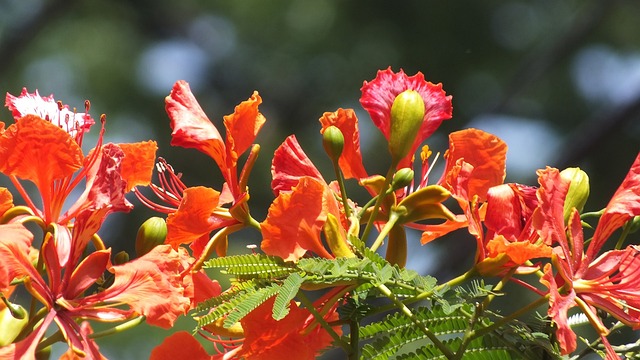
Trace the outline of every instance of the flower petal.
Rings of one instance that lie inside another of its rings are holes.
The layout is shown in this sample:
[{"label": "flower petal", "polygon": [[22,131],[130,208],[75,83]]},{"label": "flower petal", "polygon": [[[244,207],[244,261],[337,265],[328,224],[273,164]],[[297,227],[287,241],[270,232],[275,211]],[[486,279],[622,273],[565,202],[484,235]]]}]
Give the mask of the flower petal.
[{"label": "flower petal", "polygon": [[158,346],[153,349],[150,355],[150,360],[171,360],[178,359],[201,360],[209,360],[213,358],[207,353],[198,340],[193,337],[188,331],[179,331],[164,339],[164,341]]},{"label": "flower petal", "polygon": [[10,209],[14,206],[12,193],[6,188],[2,187],[0,187],[0,219],[6,211]]},{"label": "flower petal", "polygon": [[208,235],[213,230],[223,227],[231,221],[235,220],[216,216],[215,212],[218,208],[220,193],[213,189],[199,186],[185,189],[183,193],[183,198],[176,212],[168,215],[167,220],[167,236],[165,243],[170,244],[176,248],[181,244],[190,243],[204,235]]},{"label": "flower petal", "polygon": [[290,191],[292,187],[296,186],[300,178],[304,176],[314,178],[324,183],[322,175],[301,148],[295,136],[291,135],[285,139],[285,140],[276,150],[273,157],[271,170],[273,179],[270,185],[277,196],[282,191]]},{"label": "flower petal", "polygon": [[255,139],[259,131],[266,121],[265,117],[258,111],[258,107],[263,101],[256,90],[249,99],[239,104],[235,109],[233,114],[224,116],[224,124],[227,130],[226,137],[226,144],[228,153],[227,164],[228,167],[235,167],[239,156],[249,148]]},{"label": "flower petal", "polygon": [[50,122],[54,125],[62,129],[73,137],[79,132],[83,133],[88,132],[90,128],[95,122],[88,113],[77,113],[75,111],[70,111],[67,105],[60,106],[54,99],[52,94],[48,97],[41,97],[37,90],[32,94],[28,93],[27,89],[23,88],[21,94],[17,97],[7,93],[6,97],[5,104],[11,111],[16,121],[27,115],[35,115]]},{"label": "flower petal", "polygon": [[127,186],[124,192],[128,192],[134,187],[140,185],[145,186],[150,184],[154,169],[157,147],[156,141],[145,141],[147,142],[129,143],[123,143],[118,145],[125,155],[122,161],[121,177],[127,182]]},{"label": "flower petal", "polygon": [[575,350],[577,345],[576,336],[567,322],[567,311],[572,307],[576,305],[574,301],[575,293],[573,289],[566,295],[561,295],[558,291],[558,287],[551,271],[551,264],[546,264],[544,268],[544,274],[540,281],[549,288],[549,304],[548,315],[557,326],[556,333],[556,337],[560,346],[562,355],[570,354]]},{"label": "flower petal", "polygon": [[623,225],[629,220],[635,216],[640,215],[640,153],[636,158],[625,178],[611,199],[599,221],[592,240],[588,247],[587,254],[587,259],[593,259],[599,251],[602,246],[614,231]]},{"label": "flower petal", "polygon": [[261,225],[263,239],[261,245],[262,250],[267,254],[278,256],[287,261],[296,261],[309,251],[326,258],[334,258],[324,247],[320,239],[320,233],[326,220],[327,209],[324,204],[325,198],[325,191],[328,191],[327,185],[312,177],[302,177],[299,181],[297,186],[293,187],[290,192],[281,192],[269,208],[266,220]]},{"label": "flower petal", "polygon": [[190,305],[190,300],[185,295],[180,272],[181,264],[179,254],[168,245],[159,245],[143,256],[121,265],[113,266],[112,271],[115,276],[114,284],[103,292],[86,297],[82,301],[85,306],[102,302],[127,304],[136,312],[146,316],[147,323],[164,328],[170,328],[178,317],[186,313]]},{"label": "flower petal", "polygon": [[449,148],[445,155],[446,159],[446,166],[442,178],[438,183],[450,189],[454,195],[458,195],[453,186],[453,180],[450,173],[460,159],[474,167],[467,180],[466,190],[468,194],[478,195],[480,201],[485,201],[488,190],[494,186],[502,184],[506,175],[506,159],[507,147],[506,143],[496,136],[480,130],[471,128],[451,133],[449,136]]},{"label": "flower petal", "polygon": [[[269,360],[281,360],[284,354],[295,354],[295,358],[301,360],[314,360],[320,351],[331,344],[333,340],[329,334],[320,326],[316,324],[312,331],[305,327],[313,317],[308,310],[299,307],[293,300],[290,304],[290,312],[285,318],[278,321],[273,319],[272,310],[275,297],[272,297],[246,316],[240,321],[245,333],[245,339],[240,352],[238,354],[238,358]],[[325,320],[329,322],[338,319],[338,315],[334,306],[325,316]],[[335,331],[340,334],[340,327],[334,327]]]},{"label": "flower petal", "polygon": [[226,168],[225,151],[225,145],[219,132],[206,115],[193,95],[187,82],[180,80],[174,84],[173,88],[169,96],[165,98],[165,109],[171,121],[172,135],[171,145],[187,148],[194,148],[208,155],[213,158],[221,169]]},{"label": "flower petal", "polygon": [[78,145],[68,133],[54,125],[34,115],[27,115],[18,122],[9,126],[0,138],[0,156],[3,160],[0,164],[0,172],[6,175],[14,176],[34,182],[46,200],[49,196],[48,192],[54,180],[70,177],[82,166],[83,158],[82,151]]}]

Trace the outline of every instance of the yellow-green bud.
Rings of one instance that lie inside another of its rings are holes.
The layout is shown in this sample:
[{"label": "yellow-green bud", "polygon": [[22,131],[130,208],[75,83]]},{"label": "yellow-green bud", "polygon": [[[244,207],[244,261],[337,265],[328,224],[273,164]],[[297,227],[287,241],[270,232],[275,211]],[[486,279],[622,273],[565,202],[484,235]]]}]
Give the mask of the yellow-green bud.
[{"label": "yellow-green bud", "polygon": [[414,178],[414,171],[409,168],[402,168],[395,173],[391,184],[392,190],[396,190],[410,185]]},{"label": "yellow-green bud", "polygon": [[26,311],[22,306],[15,304],[8,304],[13,308],[5,307],[0,311],[0,347],[8,346],[10,344],[15,340],[23,329],[28,323],[29,319],[26,315]]},{"label": "yellow-green bud", "polygon": [[590,193],[589,179],[587,174],[579,168],[575,167],[576,168],[567,168],[559,173],[562,178],[571,182],[564,204],[563,214],[565,223],[567,223],[573,208],[575,208],[581,213]]},{"label": "yellow-green bud", "polygon": [[139,229],[137,234],[135,246],[136,253],[138,257],[142,256],[152,250],[156,246],[164,243],[167,233],[167,228],[165,220],[159,217],[151,217],[142,224]]},{"label": "yellow-green bud", "polygon": [[340,130],[340,129],[335,126],[331,125],[324,130],[323,134],[323,139],[322,143],[325,151],[332,160],[332,161],[337,162],[339,158],[342,153],[344,146],[344,136]]},{"label": "yellow-green bud", "polygon": [[421,95],[416,90],[405,90],[396,97],[391,108],[391,120],[389,138],[389,149],[393,160],[397,162],[404,158],[411,149],[421,127],[425,113],[425,105]]}]

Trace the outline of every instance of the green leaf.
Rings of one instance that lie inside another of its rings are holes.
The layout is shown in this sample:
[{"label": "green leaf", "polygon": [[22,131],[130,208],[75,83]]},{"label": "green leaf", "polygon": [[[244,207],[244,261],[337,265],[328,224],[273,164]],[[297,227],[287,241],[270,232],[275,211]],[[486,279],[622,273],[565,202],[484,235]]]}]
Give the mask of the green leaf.
[{"label": "green leaf", "polygon": [[275,320],[280,320],[284,318],[289,312],[289,308],[291,300],[296,296],[304,279],[300,274],[296,273],[292,273],[285,280],[282,285],[276,297],[272,311],[272,315]]},{"label": "green leaf", "polygon": [[225,273],[235,276],[240,279],[260,278],[263,279],[280,279],[287,276],[291,273],[296,271],[295,264],[286,262],[282,259],[278,257],[261,254],[244,254],[239,255],[214,258],[204,263],[204,268],[223,268]]},{"label": "green leaf", "polygon": [[266,301],[277,293],[282,288],[278,285],[274,284],[260,289],[246,296],[242,302],[237,304],[233,310],[229,312],[223,324],[224,328],[230,327]]}]

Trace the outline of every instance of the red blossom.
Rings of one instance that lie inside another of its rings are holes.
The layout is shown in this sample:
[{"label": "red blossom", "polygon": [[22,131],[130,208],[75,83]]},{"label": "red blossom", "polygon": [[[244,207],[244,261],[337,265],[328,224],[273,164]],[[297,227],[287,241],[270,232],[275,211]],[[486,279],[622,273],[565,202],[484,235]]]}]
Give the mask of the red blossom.
[{"label": "red blossom", "polygon": [[375,126],[379,128],[385,137],[389,139],[391,124],[391,106],[398,95],[406,90],[415,90],[421,95],[425,105],[425,113],[423,122],[419,132],[407,157],[401,160],[397,168],[410,167],[413,155],[420,144],[432,134],[433,134],[443,121],[451,118],[452,114],[451,96],[446,96],[441,84],[433,84],[425,80],[423,74],[419,72],[412,76],[407,76],[402,69],[398,73],[394,73],[390,68],[378,71],[376,78],[370,82],[365,81],[361,89],[362,93],[360,102],[370,116]]},{"label": "red blossom", "polygon": [[545,267],[545,275],[540,281],[549,288],[550,304],[549,315],[558,327],[557,334],[563,354],[572,353],[576,347],[576,336],[567,323],[567,310],[578,305],[601,336],[606,349],[608,359],[618,359],[606,338],[608,331],[596,313],[596,308],[606,311],[627,325],[635,329],[640,328],[640,255],[640,247],[632,245],[622,250],[610,250],[595,258],[610,235],[627,221],[640,214],[640,154],[622,183],[608,204],[596,228],[594,236],[585,254],[584,250],[584,236],[578,211],[574,209],[566,232],[563,217],[564,199],[568,190],[568,184],[561,180],[556,169],[548,169],[540,173],[541,195],[541,205],[536,216],[536,226],[541,237],[560,244],[554,251],[554,264],[558,273],[554,278],[550,264]]}]

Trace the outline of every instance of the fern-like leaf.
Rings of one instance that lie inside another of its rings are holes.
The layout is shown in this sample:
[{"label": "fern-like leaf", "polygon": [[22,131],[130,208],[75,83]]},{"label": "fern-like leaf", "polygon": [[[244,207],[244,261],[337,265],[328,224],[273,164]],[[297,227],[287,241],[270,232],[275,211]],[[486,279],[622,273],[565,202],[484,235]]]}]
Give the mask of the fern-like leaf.
[{"label": "fern-like leaf", "polygon": [[275,299],[273,308],[272,315],[275,320],[280,320],[284,318],[289,312],[289,306],[291,301],[297,294],[304,279],[299,273],[292,273],[286,278],[281,287]]},{"label": "fern-like leaf", "polygon": [[223,324],[224,327],[230,327],[249,313],[255,309],[277,293],[281,288],[278,284],[274,284],[264,288],[262,288],[255,292],[250,294],[244,301],[236,306],[227,316]]},{"label": "fern-like leaf", "polygon": [[222,268],[223,272],[235,276],[239,279],[261,278],[262,279],[276,279],[285,277],[296,270],[294,264],[285,262],[282,258],[260,254],[244,254],[240,255],[213,258],[204,263],[204,268]]}]

